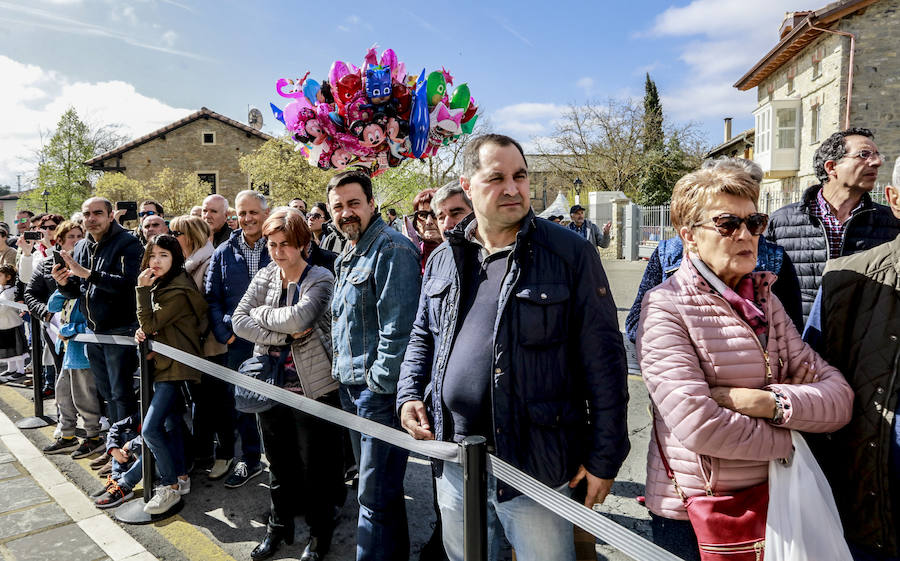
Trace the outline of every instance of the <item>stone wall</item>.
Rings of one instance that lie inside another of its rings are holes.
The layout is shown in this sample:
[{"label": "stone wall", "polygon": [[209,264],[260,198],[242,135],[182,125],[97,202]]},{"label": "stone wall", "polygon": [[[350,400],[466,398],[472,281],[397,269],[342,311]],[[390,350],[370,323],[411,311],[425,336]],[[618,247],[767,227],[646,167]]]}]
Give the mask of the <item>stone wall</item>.
[{"label": "stone wall", "polygon": [[[864,12],[854,17],[843,20],[839,29],[856,35],[856,48],[854,70],[854,84],[851,101],[850,127],[865,127],[874,130],[876,144],[886,159],[879,172],[878,181],[881,185],[890,184],[892,170],[896,159],[900,154],[900,53],[900,0],[881,0],[866,8]],[[844,108],[843,104],[840,111],[842,120]]]},{"label": "stone wall", "polygon": [[[205,173],[217,173],[216,191],[226,197],[233,206],[235,194],[250,187],[249,177],[240,171],[239,158],[262,145],[265,140],[212,118],[201,118],[122,154],[121,165],[126,168],[124,173],[127,177],[143,182],[148,181],[164,168],[170,168],[178,172]],[[214,132],[215,145],[203,145],[203,133]],[[111,166],[116,164],[114,159],[104,163]]]}]

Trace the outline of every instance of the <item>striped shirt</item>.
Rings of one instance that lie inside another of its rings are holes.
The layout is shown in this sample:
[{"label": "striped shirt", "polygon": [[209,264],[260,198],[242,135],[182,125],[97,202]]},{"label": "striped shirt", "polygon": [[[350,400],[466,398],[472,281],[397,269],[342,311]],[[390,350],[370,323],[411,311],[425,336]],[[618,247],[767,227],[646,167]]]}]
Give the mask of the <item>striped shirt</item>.
[{"label": "striped shirt", "polygon": [[[830,206],[823,196],[823,189],[820,189],[817,195],[816,204],[813,208],[814,213],[824,226],[826,231],[829,254],[829,259],[833,259],[841,256],[841,252],[845,230],[845,226],[832,211]],[[851,212],[851,217],[855,214],[862,208],[863,204],[861,199],[859,203]]]}]

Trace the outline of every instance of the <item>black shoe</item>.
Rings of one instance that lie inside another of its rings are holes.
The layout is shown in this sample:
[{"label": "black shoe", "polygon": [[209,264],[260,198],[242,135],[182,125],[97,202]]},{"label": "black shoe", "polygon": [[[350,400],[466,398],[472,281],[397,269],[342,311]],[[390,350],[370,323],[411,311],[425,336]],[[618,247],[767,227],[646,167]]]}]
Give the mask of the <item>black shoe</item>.
[{"label": "black shoe", "polygon": [[269,558],[275,554],[283,541],[288,545],[294,544],[293,531],[282,533],[267,532],[266,535],[262,541],[251,551],[251,560],[258,561]]},{"label": "black shoe", "polygon": [[301,561],[321,561],[330,548],[331,537],[320,539],[314,536],[310,536],[305,547],[301,557]]},{"label": "black shoe", "polygon": [[104,451],[105,447],[105,441],[98,436],[95,437],[85,438],[80,445],[70,456],[74,459],[80,459]]}]

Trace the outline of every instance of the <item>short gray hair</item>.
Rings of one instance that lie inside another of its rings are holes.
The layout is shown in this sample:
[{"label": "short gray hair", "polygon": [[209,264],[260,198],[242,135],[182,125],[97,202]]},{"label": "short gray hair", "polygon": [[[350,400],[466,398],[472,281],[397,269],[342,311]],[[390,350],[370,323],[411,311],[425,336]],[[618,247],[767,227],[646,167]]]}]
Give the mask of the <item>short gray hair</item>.
[{"label": "short gray hair", "polygon": [[898,157],[895,163],[892,174],[892,185],[896,188],[900,188],[900,157]]},{"label": "short gray hair", "polygon": [[733,170],[742,171],[748,174],[755,182],[760,183],[764,177],[764,173],[760,165],[753,161],[744,158],[723,156],[717,159],[706,159],[701,165],[701,169]]},{"label": "short gray hair", "polygon": [[460,195],[467,206],[471,209],[473,208],[473,204],[462,188],[458,180],[454,180],[440,187],[434,194],[431,203],[432,209],[444,203],[449,198],[455,195]]},{"label": "short gray hair", "polygon": [[251,197],[256,198],[259,202],[263,210],[266,210],[268,207],[268,202],[265,196],[261,192],[253,190],[243,190],[238,193],[235,198],[235,205],[237,205],[239,200],[246,197]]},{"label": "short gray hair", "polygon": [[228,201],[225,197],[219,194],[211,194],[204,199],[203,203],[205,204],[211,201],[217,201],[221,203],[223,207],[223,212],[227,212],[229,206]]}]

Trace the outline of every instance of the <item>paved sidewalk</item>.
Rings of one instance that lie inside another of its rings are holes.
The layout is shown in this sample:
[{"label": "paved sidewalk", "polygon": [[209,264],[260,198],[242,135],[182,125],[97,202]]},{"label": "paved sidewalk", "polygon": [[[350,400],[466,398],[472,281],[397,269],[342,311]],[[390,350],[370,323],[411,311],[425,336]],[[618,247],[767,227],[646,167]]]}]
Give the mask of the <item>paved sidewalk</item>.
[{"label": "paved sidewalk", "polygon": [[64,559],[68,561],[152,561],[157,559],[106,515],[95,508],[90,500],[51,463],[20,431],[4,413],[0,410],[0,559],[7,561],[43,561],[49,559]]}]

